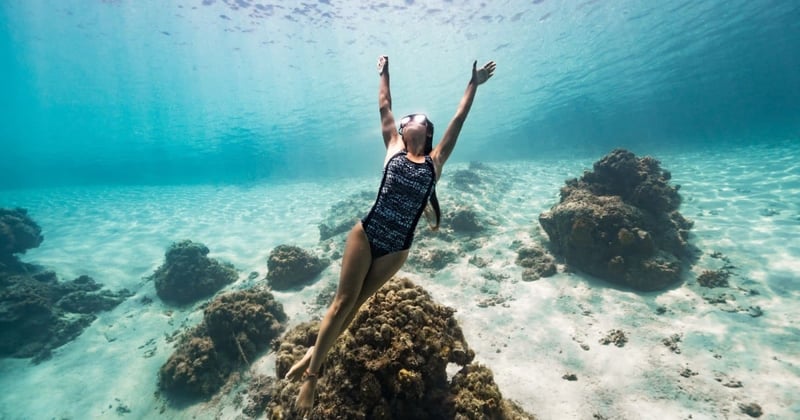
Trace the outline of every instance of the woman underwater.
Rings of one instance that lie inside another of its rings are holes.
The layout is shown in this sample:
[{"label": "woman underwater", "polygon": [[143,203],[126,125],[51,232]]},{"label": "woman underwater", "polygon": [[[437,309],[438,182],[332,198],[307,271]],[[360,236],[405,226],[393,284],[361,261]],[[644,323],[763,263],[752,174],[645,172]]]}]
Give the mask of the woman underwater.
[{"label": "woman underwater", "polygon": [[356,223],[347,236],[337,292],[321,323],[315,345],[287,372],[286,379],[303,381],[296,400],[296,407],[300,415],[308,415],[313,407],[318,373],[330,348],[353,319],[360,306],[400,269],[407,259],[417,223],[429,203],[435,214],[433,229],[438,228],[440,213],[434,189],[443,167],[452,152],[472,104],[478,87],[493,76],[496,65],[492,60],[480,68],[476,68],[477,61],[473,62],[471,78],[454,116],[436,147],[432,148],[433,124],[424,114],[412,114],[402,118],[397,131],[392,108],[389,74],[389,59],[386,55],[378,57],[379,89],[379,107],[383,139],[387,150],[384,162],[384,173],[377,199],[366,217]]}]

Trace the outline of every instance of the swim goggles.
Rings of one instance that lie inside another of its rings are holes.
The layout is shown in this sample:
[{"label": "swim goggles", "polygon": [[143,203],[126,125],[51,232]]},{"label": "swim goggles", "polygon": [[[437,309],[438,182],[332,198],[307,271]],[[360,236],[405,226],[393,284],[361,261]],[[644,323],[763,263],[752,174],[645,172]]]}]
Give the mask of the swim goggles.
[{"label": "swim goggles", "polygon": [[426,114],[411,114],[404,117],[400,120],[398,133],[401,135],[403,134],[403,128],[410,122],[414,122],[428,127],[428,120]]}]

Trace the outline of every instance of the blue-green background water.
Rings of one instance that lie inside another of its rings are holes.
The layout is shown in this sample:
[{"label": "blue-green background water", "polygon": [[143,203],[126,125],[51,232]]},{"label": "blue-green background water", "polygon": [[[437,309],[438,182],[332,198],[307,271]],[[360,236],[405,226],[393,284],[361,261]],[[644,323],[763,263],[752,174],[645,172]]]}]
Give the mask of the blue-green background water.
[{"label": "blue-green background water", "polygon": [[498,62],[497,76],[480,89],[453,160],[547,158],[556,154],[598,157],[614,147],[628,147],[639,153],[657,153],[663,149],[702,146],[736,147],[742,143],[795,139],[800,135],[800,2],[784,0],[684,1],[412,1],[365,2],[328,0],[271,3],[247,0],[58,0],[7,0],[0,3],[0,77],[3,81],[0,132],[0,188],[105,183],[116,184],[231,183],[358,175],[378,171],[383,151],[378,127],[376,57],[382,53],[390,56],[395,113],[428,112],[441,132],[452,115],[469,77],[472,60]]},{"label": "blue-green background water", "polygon": [[[400,272],[431,292],[436,301],[453,308],[478,361],[492,368],[501,392],[541,418],[731,418],[741,415],[740,403],[757,402],[770,419],[798,418],[800,387],[797,306],[800,295],[800,199],[800,1],[396,1],[377,3],[332,0],[270,3],[245,0],[2,0],[0,14],[0,207],[23,207],[42,228],[46,241],[19,258],[57,272],[62,282],[87,274],[110,290],[128,289],[135,294],[113,310],[104,312],[75,340],[54,350],[52,358],[36,366],[27,359],[3,359],[0,365],[0,418],[116,418],[129,409],[127,418],[240,418],[239,392],[188,408],[168,406],[158,394],[157,373],[173,352],[175,333],[200,321],[204,303],[179,309],[159,300],[149,277],[164,260],[164,250],[174,241],[189,239],[207,244],[213,257],[234,264],[241,276],[228,290],[249,287],[265,278],[269,250],[290,243],[331,257],[331,266],[303,290],[275,292],[293,325],[320,316],[319,300],[338,280],[342,238],[320,241],[318,224],[339,218],[337,207],[345,202],[365,213],[370,203],[353,197],[375,196],[384,152],[378,123],[376,57],[390,55],[395,114],[427,111],[441,135],[465,88],[473,60],[498,62],[497,75],[481,88],[439,188],[446,227],[458,207],[474,209],[489,229],[474,239],[420,234],[411,252],[439,249],[459,256],[435,274],[411,261]],[[536,218],[558,201],[558,189],[616,146],[659,158],[682,193],[681,213],[695,222],[690,239],[704,253],[678,286],[658,293],[633,293],[568,269],[536,282],[523,282],[514,244],[546,243]],[[708,291],[697,285],[696,276],[723,263],[716,254],[735,266],[730,289]],[[483,187],[466,192],[457,188],[453,174],[473,160],[489,162]],[[631,341],[622,349],[597,343],[613,328],[630,332]],[[252,371],[274,376],[273,352],[253,363]],[[677,334],[682,337],[680,355],[667,349],[662,341]],[[717,292],[736,297],[723,304],[706,300]],[[578,382],[562,380],[565,371],[577,373]],[[742,381],[743,388],[727,388],[728,379]],[[764,310],[760,317],[748,314],[753,306]],[[697,376],[680,376],[690,367]]]}]

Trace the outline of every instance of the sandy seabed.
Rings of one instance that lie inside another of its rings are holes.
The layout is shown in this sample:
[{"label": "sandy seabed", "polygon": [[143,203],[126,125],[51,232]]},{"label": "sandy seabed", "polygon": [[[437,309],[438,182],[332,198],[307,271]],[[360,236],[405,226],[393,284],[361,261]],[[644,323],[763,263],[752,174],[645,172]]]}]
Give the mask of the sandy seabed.
[{"label": "sandy seabed", "polygon": [[[800,146],[789,142],[775,146],[757,146],[655,155],[681,187],[681,213],[695,222],[690,241],[704,253],[682,282],[665,291],[645,293],[625,289],[578,272],[565,272],[563,265],[555,276],[524,283],[511,243],[546,241],[536,217],[555,203],[565,179],[580,176],[593,160],[486,163],[505,180],[504,188],[490,188],[468,197],[448,188],[448,173],[469,167],[465,163],[447,166],[438,191],[443,204],[467,205],[489,214],[491,228],[478,240],[481,246],[434,274],[406,267],[400,273],[430,291],[435,300],[458,310],[456,315],[478,362],[491,368],[502,393],[541,419],[711,419],[750,418],[741,407],[755,403],[763,409],[762,419],[800,419],[800,327],[797,307],[800,300],[800,190]],[[157,372],[173,351],[170,334],[198,323],[203,314],[198,305],[176,308],[160,302],[148,277],[163,262],[165,249],[174,241],[189,239],[207,244],[211,257],[233,263],[240,272],[240,280],[229,288],[241,287],[252,273],[266,274],[266,257],[276,245],[293,244],[313,251],[320,247],[318,226],[333,204],[361,191],[374,191],[381,179],[375,178],[234,186],[116,186],[0,191],[0,207],[23,207],[43,229],[45,241],[21,259],[53,269],[63,281],[87,274],[111,290],[126,288],[135,294],[115,309],[104,313],[78,338],[54,351],[51,359],[34,366],[29,360],[0,359],[0,419],[101,418],[236,418],[242,411],[223,400],[175,409],[157,396]],[[314,284],[294,292],[275,292],[294,325],[320,314],[315,297],[338,279],[339,261],[334,261]],[[729,289],[700,288],[695,278],[704,270],[718,269],[726,262],[733,266]],[[600,343],[613,330],[621,330],[628,339],[623,346]],[[252,369],[273,373],[269,353],[254,363]],[[477,256],[488,263],[481,270],[468,261]],[[726,294],[725,302],[710,298]]]}]

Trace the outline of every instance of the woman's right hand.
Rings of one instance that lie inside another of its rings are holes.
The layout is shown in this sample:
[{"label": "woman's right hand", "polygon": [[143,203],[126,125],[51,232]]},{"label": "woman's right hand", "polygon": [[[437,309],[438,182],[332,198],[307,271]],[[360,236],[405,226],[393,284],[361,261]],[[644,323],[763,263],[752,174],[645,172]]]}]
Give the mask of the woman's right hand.
[{"label": "woman's right hand", "polygon": [[378,59],[377,67],[379,75],[383,75],[384,71],[388,71],[388,56],[386,55],[380,55]]}]

